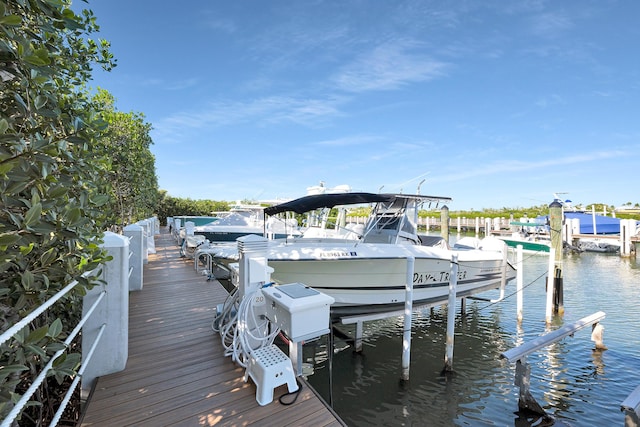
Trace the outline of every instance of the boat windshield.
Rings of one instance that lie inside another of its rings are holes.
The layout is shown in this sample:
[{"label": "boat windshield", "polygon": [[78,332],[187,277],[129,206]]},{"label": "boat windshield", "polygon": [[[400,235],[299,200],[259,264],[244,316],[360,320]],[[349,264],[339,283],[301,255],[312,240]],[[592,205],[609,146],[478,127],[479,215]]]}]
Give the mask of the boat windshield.
[{"label": "boat windshield", "polygon": [[368,243],[396,243],[407,242],[414,243],[418,242],[415,216],[417,215],[417,207],[414,200],[403,198],[397,198],[390,202],[379,202],[374,208],[365,227],[363,242]]}]

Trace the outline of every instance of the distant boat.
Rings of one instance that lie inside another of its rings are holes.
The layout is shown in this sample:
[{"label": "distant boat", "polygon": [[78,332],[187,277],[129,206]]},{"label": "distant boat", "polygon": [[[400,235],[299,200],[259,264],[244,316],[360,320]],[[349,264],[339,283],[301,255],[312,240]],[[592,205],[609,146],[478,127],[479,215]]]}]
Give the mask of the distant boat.
[{"label": "distant boat", "polygon": [[[579,226],[571,228],[574,234],[598,234],[607,235],[620,233],[620,219],[604,215],[596,214],[595,209],[590,212],[574,207],[571,200],[562,200],[555,193],[555,201],[559,202],[562,206],[565,221],[570,220],[570,221],[579,222]],[[550,218],[548,216],[541,216],[536,219],[537,222],[548,223]]]},{"label": "distant boat", "polygon": [[580,237],[577,242],[577,246],[582,250],[588,252],[611,253],[619,252],[621,247],[619,239],[611,239],[603,237],[596,237]]},{"label": "distant boat", "polygon": [[518,222],[514,221],[510,223],[511,227],[520,228],[508,235],[502,234],[495,236],[505,242],[508,247],[515,248],[522,246],[523,250],[530,253],[549,254],[551,244],[546,224],[538,222]]},{"label": "distant boat", "polygon": [[202,236],[212,244],[235,242],[237,238],[251,234],[268,236],[271,238],[282,238],[301,234],[295,219],[285,219],[277,217],[271,217],[265,221],[264,212],[264,207],[260,206],[241,206],[235,208],[226,215],[210,223],[194,227],[193,234]]},{"label": "distant boat", "polygon": [[579,229],[573,232],[577,234],[604,234],[602,235],[616,234],[620,234],[620,219],[587,212],[564,212],[565,220],[571,220],[575,219],[579,220]]}]

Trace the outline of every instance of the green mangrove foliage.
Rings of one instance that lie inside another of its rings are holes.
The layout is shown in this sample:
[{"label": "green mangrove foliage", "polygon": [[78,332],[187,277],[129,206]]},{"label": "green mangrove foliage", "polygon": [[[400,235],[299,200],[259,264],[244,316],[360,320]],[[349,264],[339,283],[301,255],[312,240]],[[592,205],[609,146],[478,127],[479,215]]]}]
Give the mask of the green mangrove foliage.
[{"label": "green mangrove foliage", "polygon": [[[108,42],[91,40],[90,35],[98,29],[93,14],[87,10],[81,15],[74,14],[66,0],[0,0],[0,334],[76,278],[81,285],[61,303],[55,305],[14,337],[0,344],[0,420],[4,417],[30,384],[34,376],[57,350],[67,347],[62,342],[77,321],[84,289],[94,278],[82,278],[82,274],[98,267],[105,259],[99,243],[110,214],[110,182],[102,177],[108,174],[110,165],[101,150],[95,150],[97,137],[104,128],[105,122],[81,87],[90,79],[92,68],[97,65],[109,69],[114,65]],[[59,384],[74,376],[80,360],[76,343],[71,343],[64,354],[56,360],[48,379],[35,393],[28,407],[19,417],[21,426],[48,424],[58,395]]]},{"label": "green mangrove foliage", "polygon": [[99,89],[97,94],[93,98],[94,108],[100,112],[100,116],[106,123],[107,127],[102,133],[95,147],[95,151],[100,152],[108,162],[108,174],[104,177],[110,183],[110,199],[114,204],[114,217],[109,218],[110,223],[123,226],[152,216],[156,211],[159,197],[157,178],[155,171],[155,158],[150,149],[152,142],[150,135],[151,125],[145,122],[144,114],[131,112],[125,113],[116,110],[114,106],[115,102],[113,96],[103,89]]},{"label": "green mangrove foliage", "polygon": [[158,201],[157,214],[160,221],[164,224],[167,217],[184,216],[203,216],[210,215],[215,212],[219,212],[228,211],[230,207],[228,203],[223,201],[203,200],[194,200],[187,198],[180,198],[169,196],[165,190],[158,191]]}]

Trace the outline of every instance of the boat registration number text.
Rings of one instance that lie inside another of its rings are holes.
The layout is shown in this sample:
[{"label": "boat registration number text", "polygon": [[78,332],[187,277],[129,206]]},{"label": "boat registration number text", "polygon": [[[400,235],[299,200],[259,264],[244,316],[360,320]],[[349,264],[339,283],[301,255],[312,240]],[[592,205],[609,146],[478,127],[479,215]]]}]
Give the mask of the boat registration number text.
[{"label": "boat registration number text", "polygon": [[336,251],[324,251],[320,254],[321,258],[326,258],[331,259],[336,258],[353,257],[357,257],[357,252],[353,252],[334,250]]}]

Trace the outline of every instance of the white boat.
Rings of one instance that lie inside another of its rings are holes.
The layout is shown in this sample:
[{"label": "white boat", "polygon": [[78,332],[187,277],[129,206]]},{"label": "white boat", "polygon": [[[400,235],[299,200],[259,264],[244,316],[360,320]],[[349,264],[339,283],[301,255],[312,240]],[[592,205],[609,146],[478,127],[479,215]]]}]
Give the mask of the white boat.
[{"label": "white boat", "polygon": [[[551,245],[551,239],[547,224],[539,222],[523,222],[511,221],[510,226],[516,230],[507,234],[503,231],[495,231],[491,234],[506,243],[508,247],[514,249],[521,245],[525,252],[532,254],[547,255],[550,253]],[[564,240],[563,243],[563,251],[566,253],[578,253],[586,250],[579,245],[574,245]]]},{"label": "white boat", "polygon": [[551,243],[550,237],[545,224],[534,222],[511,222],[510,226],[517,229],[508,234],[501,232],[493,232],[492,234],[506,243],[508,247],[513,248],[521,246],[525,252],[535,254],[548,255],[550,251]]},{"label": "white boat", "polygon": [[267,236],[271,238],[280,238],[302,234],[299,230],[295,219],[284,219],[279,217],[271,216],[266,221],[263,212],[265,207],[259,206],[241,206],[233,209],[227,214],[208,224],[201,225],[193,227],[193,234],[203,236],[212,245],[223,243],[234,242],[240,237],[251,234]]},{"label": "white boat", "polygon": [[[203,262],[210,277],[222,281],[230,280],[231,272],[228,266],[229,262],[237,260],[237,238],[249,234],[260,235],[272,240],[297,238],[301,238],[318,241],[353,239],[357,239],[361,237],[364,224],[356,224],[348,223],[346,210],[342,207],[338,207],[338,212],[334,222],[330,221],[329,217],[331,209],[323,207],[306,212],[305,218],[301,221],[303,225],[299,227],[296,218],[289,218],[284,220],[279,216],[265,216],[263,207],[246,207],[242,209],[236,209],[226,216],[213,223],[195,228],[197,234],[204,235],[209,242],[201,246],[196,256],[196,263]],[[314,195],[332,193],[346,193],[352,191],[348,185],[342,185],[331,188],[326,187],[322,181],[319,186],[307,187],[307,195]],[[225,262],[216,263],[211,262],[216,256]],[[202,259],[197,258],[202,254]]]},{"label": "white boat", "polygon": [[[413,276],[413,295],[415,303],[438,303],[447,301],[452,257],[458,255],[457,296],[462,297],[497,288],[515,277],[515,269],[506,259],[506,244],[492,236],[482,240],[468,238],[452,249],[439,238],[440,245],[426,247],[417,232],[417,211],[424,203],[436,203],[452,200],[448,198],[418,195],[358,193],[312,195],[264,209],[266,214],[273,215],[289,211],[299,214],[322,207],[362,204],[375,204],[359,239],[288,239],[270,242],[268,246],[268,263],[274,270],[271,274],[271,279],[280,284],[300,282],[333,297],[332,315],[340,315],[392,310],[404,304],[408,262],[409,258],[414,260]],[[217,263],[228,264],[238,260],[237,249],[234,253],[218,254]]]},{"label": "white boat", "polygon": [[593,237],[580,237],[577,242],[577,246],[582,250],[586,252],[611,253],[615,253],[620,251],[620,241],[618,235],[613,238],[606,236],[601,236],[599,237],[595,236]]}]

